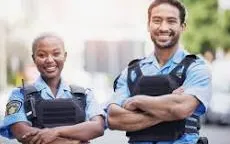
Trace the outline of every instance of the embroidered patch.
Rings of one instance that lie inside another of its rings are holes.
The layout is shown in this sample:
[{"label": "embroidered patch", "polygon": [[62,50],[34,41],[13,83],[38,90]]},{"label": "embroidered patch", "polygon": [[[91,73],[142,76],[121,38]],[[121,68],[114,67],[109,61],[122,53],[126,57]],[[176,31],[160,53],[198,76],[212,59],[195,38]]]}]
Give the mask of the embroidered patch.
[{"label": "embroidered patch", "polygon": [[20,109],[22,105],[22,102],[21,102],[17,100],[13,100],[9,102],[6,106],[6,115],[10,115],[18,112]]}]

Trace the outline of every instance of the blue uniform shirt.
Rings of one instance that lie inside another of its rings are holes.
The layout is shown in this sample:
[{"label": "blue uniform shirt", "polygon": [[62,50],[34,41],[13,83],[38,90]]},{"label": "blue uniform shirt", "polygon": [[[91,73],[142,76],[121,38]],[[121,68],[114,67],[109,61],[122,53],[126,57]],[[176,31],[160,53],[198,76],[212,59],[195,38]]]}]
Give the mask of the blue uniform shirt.
[{"label": "blue uniform shirt", "polygon": [[[183,84],[182,86],[184,90],[184,93],[188,94],[197,98],[200,102],[200,104],[195,111],[194,114],[199,116],[205,113],[206,110],[209,102],[211,98],[211,75],[210,70],[203,60],[199,58],[194,62],[190,65],[186,73],[186,79]],[[183,59],[188,54],[185,50],[181,49],[178,49],[175,53],[168,61],[164,66],[160,67],[158,62],[155,56],[152,54],[139,62],[143,75],[148,76],[158,75],[163,74],[169,74]],[[114,99],[113,103],[115,103],[121,106],[123,105],[123,104],[130,95],[130,92],[127,83],[127,67],[121,74],[117,82],[117,87],[114,94]],[[180,144],[184,143],[189,144],[195,144],[199,137],[197,134],[190,134],[192,133],[187,134],[185,133],[181,138],[175,141],[157,142],[157,144]],[[131,80],[134,81],[136,77],[136,73],[133,71],[131,74]],[[152,142],[137,142],[134,144],[152,144]]]},{"label": "blue uniform shirt", "polygon": [[[23,104],[24,98],[23,94],[21,93],[19,88],[15,88],[12,92],[9,98],[8,103],[13,103],[18,110],[15,113],[6,115],[3,121],[0,126],[0,134],[8,138],[14,138],[11,133],[10,130],[10,126],[15,123],[18,122],[26,122],[30,124],[31,124],[31,122],[27,120]],[[95,116],[100,115],[104,116],[104,112],[102,108],[100,106],[95,99],[93,94],[91,90],[87,89],[86,92],[86,107],[85,111],[86,115],[86,120],[89,120]],[[34,84],[35,88],[39,91],[41,91],[41,95],[43,99],[55,99],[54,95],[52,94],[51,90],[45,82],[40,76]],[[57,93],[56,98],[72,98],[71,90],[70,87],[61,80],[61,82]]]}]

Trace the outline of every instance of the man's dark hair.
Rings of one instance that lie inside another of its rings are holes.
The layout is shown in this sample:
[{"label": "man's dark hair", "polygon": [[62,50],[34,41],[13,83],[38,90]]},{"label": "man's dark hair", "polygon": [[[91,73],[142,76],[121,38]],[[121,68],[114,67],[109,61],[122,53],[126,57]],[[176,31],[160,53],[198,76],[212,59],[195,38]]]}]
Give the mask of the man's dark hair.
[{"label": "man's dark hair", "polygon": [[32,54],[34,54],[37,46],[38,42],[44,39],[49,37],[53,37],[59,40],[60,40],[61,44],[62,43],[64,49],[64,42],[62,38],[56,34],[51,32],[49,33],[43,33],[34,39],[34,40],[32,44]]},{"label": "man's dark hair", "polygon": [[150,5],[148,9],[148,22],[150,22],[151,16],[151,12],[153,8],[164,3],[171,5],[175,7],[179,10],[180,14],[180,20],[181,24],[185,23],[186,11],[186,9],[183,3],[178,0],[154,0]]}]

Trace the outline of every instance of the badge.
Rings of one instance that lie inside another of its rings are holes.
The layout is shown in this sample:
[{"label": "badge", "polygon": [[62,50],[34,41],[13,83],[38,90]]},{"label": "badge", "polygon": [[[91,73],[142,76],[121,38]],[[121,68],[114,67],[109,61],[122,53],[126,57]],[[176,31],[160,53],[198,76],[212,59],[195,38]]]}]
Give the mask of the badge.
[{"label": "badge", "polygon": [[21,102],[17,100],[13,100],[9,102],[6,106],[6,115],[10,115],[18,112],[20,109],[22,105],[22,102]]}]

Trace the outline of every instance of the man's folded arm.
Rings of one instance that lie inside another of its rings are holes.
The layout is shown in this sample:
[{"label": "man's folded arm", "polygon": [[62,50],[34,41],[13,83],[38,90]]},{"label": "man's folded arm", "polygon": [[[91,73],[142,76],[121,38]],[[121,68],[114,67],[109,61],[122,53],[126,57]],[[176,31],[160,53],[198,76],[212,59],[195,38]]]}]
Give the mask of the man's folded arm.
[{"label": "man's folded arm", "polygon": [[135,131],[139,130],[144,129],[157,124],[161,122],[160,120],[155,117],[142,112],[138,112],[132,111],[127,110],[115,104],[111,104],[108,109],[108,124],[110,129],[122,130],[127,131]]}]

